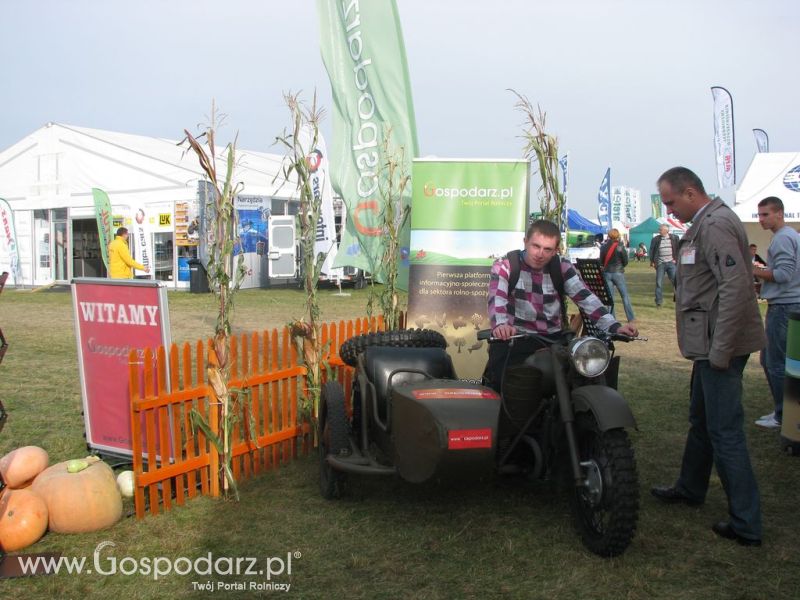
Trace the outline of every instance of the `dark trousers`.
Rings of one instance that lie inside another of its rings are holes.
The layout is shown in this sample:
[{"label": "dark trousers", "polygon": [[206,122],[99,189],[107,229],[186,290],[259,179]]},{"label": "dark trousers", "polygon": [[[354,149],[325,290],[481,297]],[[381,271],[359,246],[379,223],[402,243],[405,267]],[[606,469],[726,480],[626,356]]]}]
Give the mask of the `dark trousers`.
[{"label": "dark trousers", "polygon": [[715,466],[727,496],[730,519],[734,531],[742,537],[760,539],[762,534],[759,490],[750,461],[743,427],[742,386],[742,373],[750,355],[733,357],[728,368],[724,371],[712,369],[708,360],[698,360],[694,362],[691,381],[691,396],[689,416],[690,427],[687,437],[680,474],[676,486],[680,492],[690,498],[700,501],[704,500],[707,492],[712,466]]},{"label": "dark trousers", "polygon": [[489,356],[483,375],[484,384],[501,394],[503,373],[506,367],[522,363],[525,359],[545,345],[537,340],[525,339],[519,339],[509,343],[495,342],[489,344],[488,352]]},{"label": "dark trousers", "polygon": [[662,288],[664,275],[666,274],[669,278],[674,290],[676,286],[676,264],[672,261],[657,263],[656,272],[655,303],[659,306],[663,303],[663,293]]},{"label": "dark trousers", "polygon": [[760,352],[760,363],[764,370],[774,402],[775,410],[775,417],[778,422],[782,422],[783,399],[789,315],[800,311],[800,304],[769,304],[766,315],[765,326],[767,341],[767,346]]}]

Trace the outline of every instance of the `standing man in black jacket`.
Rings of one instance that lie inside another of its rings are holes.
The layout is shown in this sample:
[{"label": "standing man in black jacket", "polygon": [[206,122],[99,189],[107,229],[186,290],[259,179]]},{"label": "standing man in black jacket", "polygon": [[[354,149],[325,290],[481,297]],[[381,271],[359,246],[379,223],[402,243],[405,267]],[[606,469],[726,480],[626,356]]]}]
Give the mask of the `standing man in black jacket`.
[{"label": "standing man in black jacket", "polygon": [[655,303],[657,307],[661,307],[663,300],[662,284],[665,272],[668,275],[674,290],[676,282],[676,263],[679,240],[678,236],[674,234],[670,234],[668,225],[662,224],[659,229],[659,235],[655,236],[651,242],[649,254],[651,266],[656,269]]}]

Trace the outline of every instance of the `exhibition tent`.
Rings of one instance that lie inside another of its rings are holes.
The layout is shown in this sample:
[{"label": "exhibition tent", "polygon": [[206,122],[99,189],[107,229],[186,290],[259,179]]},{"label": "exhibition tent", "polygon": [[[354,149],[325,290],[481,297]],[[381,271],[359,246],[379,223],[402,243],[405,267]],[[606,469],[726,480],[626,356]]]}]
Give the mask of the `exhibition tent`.
[{"label": "exhibition tent", "polygon": [[766,197],[773,196],[780,198],[784,204],[786,221],[796,229],[800,228],[800,153],[756,153],[736,193],[736,203],[734,210],[743,222],[750,242],[758,245],[760,251],[768,247],[772,236],[771,232],[763,230],[758,222],[758,203]]},{"label": "exhibition tent", "polygon": [[575,209],[568,209],[568,226],[570,230],[586,231],[593,234],[605,233],[605,229],[599,225],[582,216]]},{"label": "exhibition tent", "polygon": [[789,203],[797,206],[800,201],[800,152],[775,152],[771,153],[756,153],[736,192],[736,206],[757,202],[768,196],[776,196],[782,199],[785,204]]},{"label": "exhibition tent", "polygon": [[640,243],[644,243],[649,252],[650,243],[653,236],[658,233],[661,224],[658,220],[651,216],[640,224],[630,229],[629,234],[629,247],[635,249]]},{"label": "exhibition tent", "polygon": [[[81,242],[86,243],[84,227],[89,228],[94,217],[92,188],[99,188],[108,193],[114,214],[129,216],[132,207],[145,207],[154,218],[153,231],[162,240],[173,239],[177,204],[198,203],[198,185],[204,178],[197,156],[179,141],[52,123],[48,123],[0,153],[0,197],[8,202],[14,214],[23,283],[39,285],[90,274],[76,266],[75,255]],[[284,180],[282,155],[237,150],[235,178],[243,183],[242,194],[286,201],[296,197],[296,184]],[[10,259],[6,245],[0,243],[0,267],[7,269]],[[218,148],[217,167],[224,178],[226,159],[223,146]]]},{"label": "exhibition tent", "polygon": [[[53,123],[49,123],[0,153],[0,197],[5,198],[14,210],[88,207],[92,205],[91,189],[95,187],[105,190],[112,199],[112,203],[143,199],[149,202],[170,201],[196,195],[197,181],[204,178],[197,157],[186,145],[178,145],[178,141]],[[281,167],[283,158],[279,155],[237,150],[236,178],[244,183],[244,194],[293,195],[295,186],[284,185]],[[224,146],[218,149],[218,169],[223,175],[225,166]]]}]

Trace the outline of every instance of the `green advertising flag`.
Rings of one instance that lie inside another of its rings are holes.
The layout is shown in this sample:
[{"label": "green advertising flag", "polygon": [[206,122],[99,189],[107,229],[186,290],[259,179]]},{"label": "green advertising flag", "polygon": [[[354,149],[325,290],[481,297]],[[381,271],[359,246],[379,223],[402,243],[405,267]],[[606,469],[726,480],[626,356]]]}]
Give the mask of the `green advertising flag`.
[{"label": "green advertising flag", "polygon": [[663,216],[662,209],[661,194],[651,194],[651,204],[652,214],[653,218],[659,219]]},{"label": "green advertising flag", "polygon": [[[331,175],[334,188],[342,198],[347,208],[346,224],[334,266],[352,266],[373,272],[381,262],[384,249],[382,218],[383,203],[378,180],[384,161],[380,151],[388,128],[391,128],[391,142],[394,149],[403,148],[404,164],[399,167],[402,172],[410,173],[412,158],[418,154],[415,120],[403,40],[397,8],[394,0],[374,2],[341,2],[333,0],[317,0],[322,57],[331,82],[334,103],[333,120],[333,142],[331,146]],[[403,258],[399,267],[399,286],[407,289],[408,267],[409,228],[407,221],[401,236],[401,254]],[[407,185],[402,200],[404,206],[410,205],[411,187]]]},{"label": "green advertising flag", "polygon": [[113,218],[111,204],[107,194],[103,190],[96,188],[92,188],[99,238],[103,261],[107,270],[109,269],[108,258],[108,246],[113,240],[112,222]]}]

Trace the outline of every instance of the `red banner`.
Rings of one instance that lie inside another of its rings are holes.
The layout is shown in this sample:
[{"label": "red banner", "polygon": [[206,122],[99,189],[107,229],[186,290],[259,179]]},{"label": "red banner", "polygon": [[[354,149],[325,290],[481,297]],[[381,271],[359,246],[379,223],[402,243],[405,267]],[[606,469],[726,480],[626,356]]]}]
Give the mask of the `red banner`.
[{"label": "red banner", "polygon": [[452,430],[448,432],[448,449],[455,450],[460,449],[483,448],[492,448],[492,430],[488,428],[486,429],[458,430]]},{"label": "red banner", "polygon": [[169,343],[169,324],[165,290],[158,282],[131,280],[111,280],[87,278],[73,280],[73,295],[86,436],[88,446],[118,454],[130,455],[132,451],[129,386],[128,387],[130,349],[156,348]]},{"label": "red banner", "polygon": [[474,398],[499,400],[500,398],[498,394],[492,390],[485,388],[430,388],[428,389],[413,390],[412,393],[415,399],[467,399]]}]

